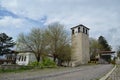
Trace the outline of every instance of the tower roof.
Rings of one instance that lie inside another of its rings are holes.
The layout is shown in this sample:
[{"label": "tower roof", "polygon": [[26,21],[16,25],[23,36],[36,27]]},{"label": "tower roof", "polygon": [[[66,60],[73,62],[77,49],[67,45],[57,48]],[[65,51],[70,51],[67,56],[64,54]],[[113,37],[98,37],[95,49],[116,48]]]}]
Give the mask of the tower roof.
[{"label": "tower roof", "polygon": [[82,24],[80,24],[76,26],[71,28],[72,29],[79,27],[84,27],[89,30],[91,30]]}]

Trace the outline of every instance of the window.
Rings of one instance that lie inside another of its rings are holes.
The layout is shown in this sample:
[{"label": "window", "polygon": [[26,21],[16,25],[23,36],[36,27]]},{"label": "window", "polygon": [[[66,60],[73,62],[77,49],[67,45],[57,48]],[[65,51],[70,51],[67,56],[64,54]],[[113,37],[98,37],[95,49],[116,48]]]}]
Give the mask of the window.
[{"label": "window", "polygon": [[72,30],[72,34],[74,34],[74,30]]},{"label": "window", "polygon": [[78,33],[80,33],[80,27],[78,27]]},{"label": "window", "polygon": [[83,33],[85,33],[85,28],[83,26]]},{"label": "window", "polygon": [[22,58],[22,62],[24,58],[23,57],[23,56],[21,56]]},{"label": "window", "polygon": [[24,58],[24,61],[26,61],[26,55]]},{"label": "window", "polygon": [[21,58],[21,57],[20,55],[18,58],[19,62]]},{"label": "window", "polygon": [[87,29],[86,30],[86,34],[88,34]]}]

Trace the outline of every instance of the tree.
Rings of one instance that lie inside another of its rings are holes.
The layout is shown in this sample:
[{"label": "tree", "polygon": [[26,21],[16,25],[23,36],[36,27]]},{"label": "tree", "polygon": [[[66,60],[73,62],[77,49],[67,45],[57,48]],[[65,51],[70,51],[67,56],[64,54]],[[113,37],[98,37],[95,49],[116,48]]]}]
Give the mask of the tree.
[{"label": "tree", "polygon": [[[64,29],[64,26],[63,25],[56,22],[54,23],[53,23],[49,25],[48,24],[48,28],[45,32],[46,36],[46,40],[48,43],[48,47],[47,48],[49,53],[53,55],[54,60],[55,62],[57,58],[59,63],[59,60],[61,63],[61,57],[64,57],[60,55],[64,54],[62,55],[68,54],[69,55],[71,54],[66,53],[65,51],[66,47],[69,43],[69,41],[70,41],[66,32]],[[63,56],[66,57],[68,56]]]},{"label": "tree", "polygon": [[120,59],[120,46],[118,46],[117,49],[117,55]]},{"label": "tree", "polygon": [[10,54],[12,50],[11,49],[13,46],[14,48],[15,42],[13,42],[12,37],[10,37],[4,33],[1,33],[0,36],[0,54]]},{"label": "tree", "polygon": [[68,66],[69,64],[69,63],[71,60],[71,53],[72,55],[71,50],[71,46],[69,44],[65,46],[62,51],[58,56],[59,63],[58,61],[58,63],[61,67],[62,65],[62,63],[67,63]]},{"label": "tree", "polygon": [[92,58],[96,58],[94,57],[98,55],[98,53],[102,47],[98,42],[96,39],[90,38],[90,51],[91,55],[90,53],[91,57]]},{"label": "tree", "polygon": [[33,28],[30,33],[26,35],[22,33],[18,36],[17,45],[17,49],[20,50],[24,51],[22,50],[27,51],[32,51],[35,55],[37,59],[38,63],[40,60],[40,59],[42,56],[44,52],[45,47],[44,32],[39,28]]},{"label": "tree", "polygon": [[102,36],[101,35],[98,39],[99,44],[103,47],[102,48],[101,50],[107,51],[111,51],[112,48],[111,47],[108,43],[106,39]]}]

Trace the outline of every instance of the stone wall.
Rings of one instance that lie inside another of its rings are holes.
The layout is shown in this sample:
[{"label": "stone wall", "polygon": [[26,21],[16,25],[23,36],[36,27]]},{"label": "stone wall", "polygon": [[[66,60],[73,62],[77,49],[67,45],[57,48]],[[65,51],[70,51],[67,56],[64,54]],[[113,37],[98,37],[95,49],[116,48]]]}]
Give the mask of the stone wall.
[{"label": "stone wall", "polygon": [[9,70],[7,69],[12,70],[18,69],[22,66],[17,65],[0,65],[0,68],[3,70]]}]

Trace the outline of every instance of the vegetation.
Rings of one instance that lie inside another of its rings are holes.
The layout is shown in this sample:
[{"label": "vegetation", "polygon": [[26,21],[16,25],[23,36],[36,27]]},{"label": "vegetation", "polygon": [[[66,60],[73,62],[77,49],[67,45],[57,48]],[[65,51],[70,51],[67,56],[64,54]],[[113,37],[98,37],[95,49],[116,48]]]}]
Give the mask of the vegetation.
[{"label": "vegetation", "polygon": [[55,62],[50,59],[46,57],[40,62],[33,62],[29,64],[31,66],[41,68],[50,68],[57,67]]},{"label": "vegetation", "polygon": [[67,64],[63,66],[69,65],[69,64],[71,60],[71,53],[72,55],[71,50],[71,46],[70,45],[66,45],[65,47],[58,56],[58,61],[59,59],[58,64],[58,65],[62,66],[65,62]]},{"label": "vegetation", "polygon": [[117,55],[120,59],[120,46],[118,46],[117,49]]},{"label": "vegetation", "polygon": [[91,57],[91,58],[95,58],[95,56],[97,56],[100,50],[101,51],[111,51],[112,48],[111,47],[108,43],[106,39],[102,36],[101,35],[98,39],[98,40],[91,38],[90,39],[90,51],[91,55],[90,53]]},{"label": "vegetation", "polygon": [[15,69],[13,68],[10,69],[9,67],[8,69],[0,68],[0,73],[11,72],[20,72],[28,70],[34,69],[38,68],[37,69],[50,68],[56,68],[57,67],[56,63],[52,60],[46,57],[44,57],[44,59],[40,62],[36,62],[38,61],[30,63],[28,66],[18,66],[20,67]]},{"label": "vegetation", "polygon": [[53,23],[49,25],[48,26],[48,30],[47,28],[45,32],[46,36],[45,34],[46,40],[47,43],[48,41],[47,48],[48,54],[51,54],[53,56],[54,60],[55,63],[57,58],[58,61],[58,65],[61,65],[63,62],[68,61],[70,60],[67,60],[71,58],[71,54],[70,50],[71,52],[69,42],[70,40],[65,30],[64,31],[64,26],[61,24],[57,23]]},{"label": "vegetation", "polygon": [[27,51],[32,51],[35,55],[37,59],[38,63],[40,60],[40,59],[44,52],[45,46],[45,41],[43,35],[44,37],[43,31],[39,28],[33,28],[29,34],[28,35],[22,34],[24,33],[19,34],[17,42],[17,48],[18,50]]},{"label": "vegetation", "polygon": [[70,43],[70,40],[65,30],[63,25],[59,23],[55,22],[55,23],[50,24],[47,26],[48,28],[44,30],[39,28],[33,28],[30,33],[26,35],[22,33],[18,36],[17,45],[17,50],[28,51],[32,51],[35,55],[37,59],[37,62],[39,62],[45,59],[43,59],[43,58],[49,55],[51,55],[53,57],[53,61],[56,62],[58,61],[58,65],[62,65],[63,62],[68,62],[68,64],[71,58],[71,47],[69,41]]},{"label": "vegetation", "polygon": [[98,39],[99,44],[102,46],[101,50],[106,51],[111,51],[112,48],[111,47],[108,43],[106,39],[102,36],[101,35]]},{"label": "vegetation", "polygon": [[12,50],[10,49],[15,45],[15,41],[14,43],[11,36],[10,38],[7,34],[4,33],[1,33],[0,36],[0,54],[4,54],[8,53],[6,54],[11,53]]},{"label": "vegetation", "polygon": [[91,58],[95,58],[95,56],[97,56],[99,51],[101,48],[101,46],[96,39],[90,38],[90,52]]}]

